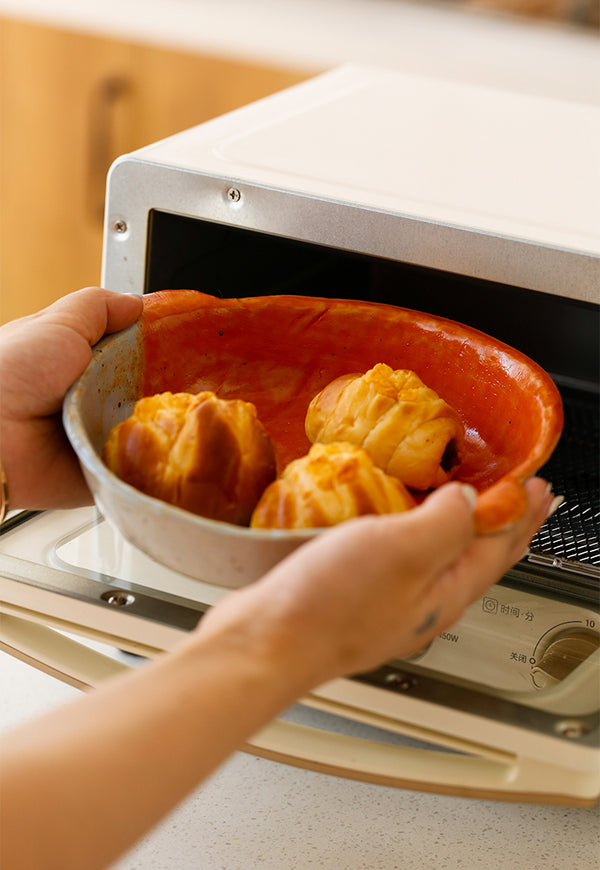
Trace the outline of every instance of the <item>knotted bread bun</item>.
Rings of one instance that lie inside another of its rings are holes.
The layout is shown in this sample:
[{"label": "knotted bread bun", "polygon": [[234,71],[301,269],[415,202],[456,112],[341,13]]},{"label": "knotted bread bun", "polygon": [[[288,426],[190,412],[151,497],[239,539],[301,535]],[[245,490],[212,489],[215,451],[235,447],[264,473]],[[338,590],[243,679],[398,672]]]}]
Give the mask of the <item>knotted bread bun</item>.
[{"label": "knotted bread bun", "polygon": [[103,451],[103,458],[108,467],[121,479],[149,495],[202,516],[241,525],[248,525],[253,510],[265,488],[276,476],[276,463],[274,447],[268,434],[258,419],[255,406],[245,401],[219,399],[212,391],[195,394],[166,392],[138,400],[132,415],[111,430]]},{"label": "knotted bread bun", "polygon": [[411,488],[424,491],[441,485],[451,479],[458,467],[463,439],[463,426],[457,413],[413,372],[408,370],[394,370],[382,362],[364,374],[351,374],[332,381],[310,403],[305,422],[306,435],[311,442],[327,443],[345,441],[364,447],[371,456],[376,465]]},{"label": "knotted bread bun", "polygon": [[329,527],[352,518],[367,514],[384,514],[402,512],[415,506],[414,500],[400,481],[387,475],[375,466],[367,451],[347,443],[314,444],[307,455],[289,463],[279,478],[268,486],[251,517],[252,528],[271,528],[288,529]]}]

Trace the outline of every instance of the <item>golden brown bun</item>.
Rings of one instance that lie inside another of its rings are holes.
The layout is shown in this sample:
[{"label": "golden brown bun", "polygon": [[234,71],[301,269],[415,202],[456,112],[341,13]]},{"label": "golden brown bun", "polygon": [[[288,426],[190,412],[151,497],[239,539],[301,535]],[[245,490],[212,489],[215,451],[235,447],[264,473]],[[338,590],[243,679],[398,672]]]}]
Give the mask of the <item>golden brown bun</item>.
[{"label": "golden brown bun", "polygon": [[115,427],[110,433],[103,451],[103,460],[117,476],[147,494],[205,517],[248,526],[252,511],[265,488],[276,476],[275,452],[270,437],[258,419],[254,405],[240,400],[223,401],[211,392],[203,392],[196,395],[166,392],[138,400],[131,417]]},{"label": "golden brown bun", "polygon": [[334,380],[312,400],[306,416],[306,434],[311,442],[345,441],[362,446],[368,451],[376,465],[411,488],[421,490],[439,486],[449,480],[456,472],[463,440],[463,427],[457,413],[431,389],[426,386],[413,371],[393,370],[388,365],[379,364],[363,375],[352,374]]},{"label": "golden brown bun", "polygon": [[281,476],[266,489],[253,514],[251,521],[252,528],[280,528],[291,529],[328,527],[360,515],[402,512],[415,506],[414,500],[400,481],[387,475],[376,467],[366,451],[349,443],[314,444],[307,455],[288,464]]}]

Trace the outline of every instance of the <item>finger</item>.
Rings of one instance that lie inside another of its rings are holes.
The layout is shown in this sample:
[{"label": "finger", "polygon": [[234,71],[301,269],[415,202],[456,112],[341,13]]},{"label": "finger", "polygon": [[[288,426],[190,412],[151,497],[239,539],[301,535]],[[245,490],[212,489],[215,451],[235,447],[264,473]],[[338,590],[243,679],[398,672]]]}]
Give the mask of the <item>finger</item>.
[{"label": "finger", "polygon": [[455,561],[432,577],[415,610],[417,633],[424,644],[457,621],[469,605],[480,597],[493,583],[497,582],[522,555],[531,538],[545,519],[553,498],[547,482],[535,477],[526,483],[527,506],[525,514],[521,519],[501,532],[486,536],[475,536]]},{"label": "finger", "polygon": [[2,330],[2,341],[0,346],[3,402],[2,417],[21,421],[57,413],[60,409],[65,391],[90,361],[93,346],[106,331],[123,328],[133,322],[142,310],[141,298],[116,293],[100,288],[86,288],[63,297],[38,313],[7,324]]},{"label": "finger", "polygon": [[407,512],[377,516],[365,516],[341,523],[304,545],[286,560],[286,567],[298,560],[303,567],[307,566],[317,574],[329,574],[333,565],[336,574],[348,577],[370,576],[372,590],[378,578],[384,584],[388,575],[395,574],[414,587],[413,595],[417,598],[423,586],[429,579],[458,558],[474,537],[473,510],[473,494],[470,487],[465,490],[461,484],[451,483],[441,488],[420,506]]},{"label": "finger", "polygon": [[106,291],[110,294],[106,297],[107,315],[107,322],[105,332],[110,333],[116,332],[127,327],[137,320],[141,313],[143,308],[142,296],[137,295]]},{"label": "finger", "polygon": [[491,585],[499,580],[522,556],[531,539],[545,520],[553,502],[554,497],[547,482],[539,478],[533,478],[526,483],[527,507],[525,515],[518,521],[501,532],[487,536],[475,537],[453,568],[437,578],[432,584],[424,605],[426,610],[437,609],[440,615],[440,628],[446,628],[459,618],[466,607],[484,594]]},{"label": "finger", "polygon": [[115,332],[132,324],[140,315],[142,308],[142,297],[111,291],[97,287],[89,287],[66,295],[41,312],[39,316],[51,323],[69,328],[86,340],[89,345],[94,345],[104,334]]},{"label": "finger", "polygon": [[380,522],[381,534],[387,534],[390,539],[388,546],[401,548],[404,560],[407,558],[406,540],[412,541],[408,557],[412,561],[409,567],[422,572],[424,577],[435,575],[457,559],[474,538],[475,532],[473,514],[476,498],[474,487],[454,482],[444,485],[427,497],[420,506],[409,512],[381,518]]},{"label": "finger", "polygon": [[473,543],[469,556],[472,562],[481,565],[482,577],[487,573],[491,574],[504,573],[522,557],[533,537],[547,517],[554,499],[554,495],[548,483],[540,478],[532,478],[524,485],[527,496],[527,508],[524,516],[510,526],[497,533],[477,538]]}]

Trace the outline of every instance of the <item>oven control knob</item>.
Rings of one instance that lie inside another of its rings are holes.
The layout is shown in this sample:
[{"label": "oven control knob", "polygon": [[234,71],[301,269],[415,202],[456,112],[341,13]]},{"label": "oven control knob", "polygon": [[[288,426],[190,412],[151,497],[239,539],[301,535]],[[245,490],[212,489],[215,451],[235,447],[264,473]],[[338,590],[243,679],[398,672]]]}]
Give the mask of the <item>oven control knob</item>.
[{"label": "oven control knob", "polygon": [[547,688],[560,682],[571,673],[594,652],[600,647],[600,636],[594,631],[580,627],[570,627],[550,636],[542,652],[541,656],[531,671],[531,677],[534,684],[537,688]]}]

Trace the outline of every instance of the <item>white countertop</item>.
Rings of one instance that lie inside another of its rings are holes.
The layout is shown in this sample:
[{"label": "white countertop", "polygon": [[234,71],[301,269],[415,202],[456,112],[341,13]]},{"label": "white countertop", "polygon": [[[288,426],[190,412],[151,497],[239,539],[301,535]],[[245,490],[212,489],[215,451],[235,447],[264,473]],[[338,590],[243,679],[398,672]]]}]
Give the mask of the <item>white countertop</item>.
[{"label": "white countertop", "polygon": [[119,0],[0,0],[0,14],[100,35],[315,73],[348,62],[370,64],[554,96],[600,101],[600,55],[597,36],[584,28],[517,19],[505,15],[468,11],[441,0],[251,0]]},{"label": "white countertop", "polygon": [[[600,865],[600,808],[586,809],[489,802],[411,792],[351,781],[286,766],[239,752],[204,787],[199,789],[117,865],[114,870],[270,870],[302,870],[313,867],[323,870],[442,870],[526,870],[596,870]],[[76,696],[78,691],[0,652],[0,731]]]}]

